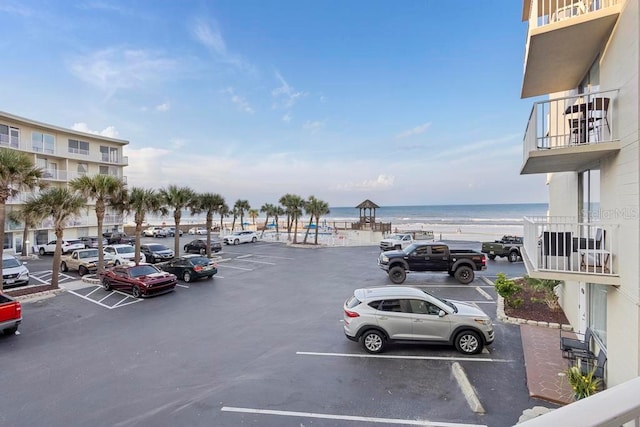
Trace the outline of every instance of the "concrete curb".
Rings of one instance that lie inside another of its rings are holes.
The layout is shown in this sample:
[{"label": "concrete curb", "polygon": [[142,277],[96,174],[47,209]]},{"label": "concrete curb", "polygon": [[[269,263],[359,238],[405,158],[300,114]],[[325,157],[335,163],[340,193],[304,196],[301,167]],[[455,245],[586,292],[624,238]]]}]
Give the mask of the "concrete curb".
[{"label": "concrete curb", "polygon": [[453,374],[461,388],[462,391],[469,406],[474,413],[478,413],[483,414],[486,412],[481,403],[479,399],[475,390],[469,381],[464,370],[458,361],[452,364],[452,370]]}]

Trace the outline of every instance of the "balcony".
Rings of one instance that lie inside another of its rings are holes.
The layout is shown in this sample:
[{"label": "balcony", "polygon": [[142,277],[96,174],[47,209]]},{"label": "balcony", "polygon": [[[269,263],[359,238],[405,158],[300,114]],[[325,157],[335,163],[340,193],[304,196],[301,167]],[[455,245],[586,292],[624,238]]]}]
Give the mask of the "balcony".
[{"label": "balcony", "polygon": [[1,145],[14,148],[19,148],[19,141],[18,137],[12,135],[4,134],[0,134],[0,145]]},{"label": "balcony", "polygon": [[67,181],[67,172],[66,170],[62,170],[52,169],[44,168],[46,169],[42,169],[42,179],[47,180],[63,181]]},{"label": "balcony", "polygon": [[588,282],[615,285],[619,285],[619,275],[617,267],[618,241],[618,224],[595,222],[589,222],[581,223],[570,217],[540,217],[536,218],[526,217],[524,221],[524,234],[523,257],[528,274],[533,278]]},{"label": "balcony", "polygon": [[623,0],[524,0],[523,21],[528,21],[528,29],[524,68],[524,76],[521,97],[525,98],[569,90],[577,86],[609,38],[620,14]]},{"label": "balcony", "polygon": [[622,148],[617,133],[617,90],[590,93],[538,102],[534,103],[525,133],[523,147],[523,163],[520,174],[532,174],[558,172],[579,171],[594,167],[599,159],[618,152]]}]

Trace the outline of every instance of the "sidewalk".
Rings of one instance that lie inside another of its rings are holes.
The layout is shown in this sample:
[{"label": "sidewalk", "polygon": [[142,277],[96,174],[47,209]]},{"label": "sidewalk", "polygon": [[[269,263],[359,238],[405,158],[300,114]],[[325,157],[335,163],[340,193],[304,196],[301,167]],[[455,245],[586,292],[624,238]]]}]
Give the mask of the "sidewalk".
[{"label": "sidewalk", "polygon": [[532,325],[522,324],[520,328],[525,364],[527,383],[530,396],[561,405],[573,402],[573,391],[566,379],[565,372],[568,368],[567,360],[563,358],[560,348],[560,330],[558,329]]}]

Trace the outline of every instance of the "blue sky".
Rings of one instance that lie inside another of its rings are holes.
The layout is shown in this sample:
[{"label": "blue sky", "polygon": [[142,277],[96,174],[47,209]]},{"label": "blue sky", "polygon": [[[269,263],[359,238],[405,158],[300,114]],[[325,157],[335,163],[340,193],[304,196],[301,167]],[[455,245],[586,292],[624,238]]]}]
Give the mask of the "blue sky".
[{"label": "blue sky", "polygon": [[54,125],[113,136],[130,141],[125,150],[130,165],[125,169],[129,185],[156,188],[174,184],[222,194],[229,204],[244,198],[254,207],[275,202],[286,193],[318,197],[333,206],[354,206],[368,198],[382,206],[395,205],[546,202],[545,176],[520,176],[523,136],[533,101],[520,99],[526,24],[521,22],[521,2],[497,0],[477,2],[407,1],[337,1],[239,0],[220,1],[0,0],[1,110]]}]

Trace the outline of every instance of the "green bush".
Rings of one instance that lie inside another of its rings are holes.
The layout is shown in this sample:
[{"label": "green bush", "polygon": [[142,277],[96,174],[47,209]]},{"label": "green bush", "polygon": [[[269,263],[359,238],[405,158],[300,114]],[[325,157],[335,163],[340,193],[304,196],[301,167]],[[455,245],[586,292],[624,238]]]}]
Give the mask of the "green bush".
[{"label": "green bush", "polygon": [[555,293],[555,287],[563,282],[558,280],[541,279],[537,279],[526,276],[525,279],[528,286],[535,290],[544,292],[545,296],[544,301],[550,309],[556,311],[560,309],[557,295]]},{"label": "green bush", "polygon": [[499,295],[504,298],[506,304],[513,307],[517,307],[523,303],[522,298],[516,298],[516,296],[522,289],[522,287],[516,284],[513,280],[509,279],[502,273],[498,273],[495,283],[496,290]]}]

